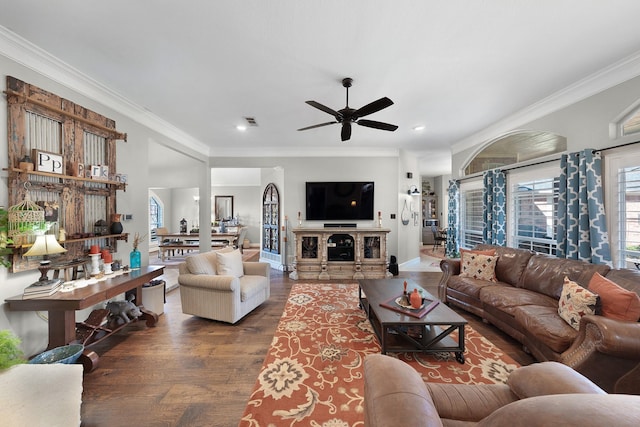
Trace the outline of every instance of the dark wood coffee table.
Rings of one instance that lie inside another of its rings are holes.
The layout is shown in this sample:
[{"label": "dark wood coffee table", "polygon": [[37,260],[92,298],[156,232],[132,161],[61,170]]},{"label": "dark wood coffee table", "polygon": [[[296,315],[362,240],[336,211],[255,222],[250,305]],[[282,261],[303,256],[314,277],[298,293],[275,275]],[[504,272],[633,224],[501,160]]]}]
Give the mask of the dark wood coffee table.
[{"label": "dark wood coffee table", "polygon": [[[360,305],[366,313],[382,348],[382,353],[393,352],[421,352],[428,353],[451,352],[455,353],[456,360],[460,363],[464,363],[465,337],[464,331],[467,321],[443,303],[437,305],[422,318],[416,318],[381,306],[379,305],[403,294],[403,281],[408,283],[407,290],[412,292],[414,288],[422,289],[424,298],[435,300],[436,298],[410,279],[368,279],[359,281],[359,295]],[[457,341],[450,335],[457,330],[458,334]]]}]

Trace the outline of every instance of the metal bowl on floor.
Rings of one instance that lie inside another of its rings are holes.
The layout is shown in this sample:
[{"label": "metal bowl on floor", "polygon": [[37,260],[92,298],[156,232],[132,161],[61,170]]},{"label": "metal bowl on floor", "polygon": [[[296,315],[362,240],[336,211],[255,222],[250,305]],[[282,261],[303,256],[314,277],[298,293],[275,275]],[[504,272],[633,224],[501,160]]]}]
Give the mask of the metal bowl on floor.
[{"label": "metal bowl on floor", "polygon": [[83,344],[73,344],[59,347],[44,352],[36,356],[28,362],[31,364],[54,364],[58,363],[65,364],[71,364],[75,363],[82,353],[84,349]]}]

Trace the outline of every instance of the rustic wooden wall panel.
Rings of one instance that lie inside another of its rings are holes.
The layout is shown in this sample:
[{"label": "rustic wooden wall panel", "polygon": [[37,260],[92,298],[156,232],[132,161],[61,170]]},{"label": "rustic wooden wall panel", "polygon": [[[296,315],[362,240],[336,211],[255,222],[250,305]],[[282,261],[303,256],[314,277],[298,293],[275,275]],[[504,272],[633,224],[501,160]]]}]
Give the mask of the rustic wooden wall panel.
[{"label": "rustic wooden wall panel", "polygon": [[[111,216],[116,210],[116,190],[125,190],[126,184],[111,180],[103,181],[78,176],[78,165],[101,165],[109,167],[109,179],[116,174],[116,139],[126,139],[126,134],[117,132],[115,121],[47,91],[14,78],[8,75],[6,81],[8,106],[9,206],[14,205],[24,200],[28,191],[32,201],[48,201],[59,205],[58,222],[52,231],[57,234],[59,228],[65,228],[67,235],[65,245],[68,250],[65,258],[71,259],[84,255],[91,244],[114,247],[117,240],[129,238],[127,234],[104,238],[86,236],[94,231],[94,223],[99,220],[105,220],[109,225]],[[26,173],[18,169],[20,160],[34,148],[62,155],[64,164],[62,175],[43,173]],[[35,268],[38,263],[20,257],[27,248],[17,248],[13,258],[12,272]]]}]

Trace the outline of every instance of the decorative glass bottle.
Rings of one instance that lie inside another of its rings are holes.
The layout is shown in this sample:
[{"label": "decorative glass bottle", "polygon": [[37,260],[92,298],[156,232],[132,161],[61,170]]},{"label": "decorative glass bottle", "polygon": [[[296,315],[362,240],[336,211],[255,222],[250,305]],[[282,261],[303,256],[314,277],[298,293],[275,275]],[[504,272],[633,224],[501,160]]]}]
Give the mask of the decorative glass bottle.
[{"label": "decorative glass bottle", "polygon": [[131,270],[140,269],[141,265],[141,255],[140,251],[136,248],[134,246],[134,248],[130,253],[130,266]]},{"label": "decorative glass bottle", "polygon": [[133,249],[130,254],[130,269],[140,269],[141,265],[141,254],[138,248],[142,238],[137,231],[134,236],[133,245]]}]

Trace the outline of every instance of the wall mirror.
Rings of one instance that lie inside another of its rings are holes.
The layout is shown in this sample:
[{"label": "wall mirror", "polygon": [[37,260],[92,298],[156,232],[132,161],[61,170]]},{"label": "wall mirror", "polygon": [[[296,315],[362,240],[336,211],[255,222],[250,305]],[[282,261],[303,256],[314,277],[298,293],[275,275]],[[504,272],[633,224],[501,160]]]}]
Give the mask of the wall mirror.
[{"label": "wall mirror", "polygon": [[217,221],[231,219],[233,216],[233,196],[215,196],[215,217]]}]

